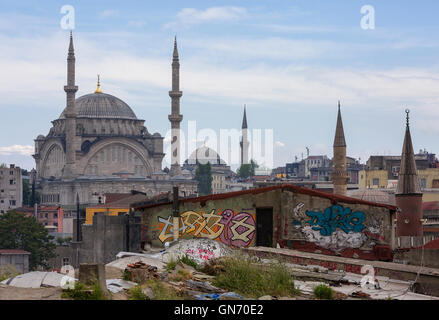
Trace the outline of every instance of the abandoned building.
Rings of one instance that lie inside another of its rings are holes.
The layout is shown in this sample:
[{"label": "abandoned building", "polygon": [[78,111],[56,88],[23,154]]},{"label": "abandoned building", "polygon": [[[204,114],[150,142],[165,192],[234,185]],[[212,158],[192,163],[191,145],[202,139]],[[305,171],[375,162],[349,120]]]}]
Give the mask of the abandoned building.
[{"label": "abandoned building", "polygon": [[[278,185],[268,187],[200,197],[180,199],[178,203],[179,237],[184,239],[199,237],[214,239],[233,247],[265,246],[270,247],[277,246],[310,252],[371,260],[391,260],[395,242],[395,222],[396,206],[370,202],[362,200],[289,185]],[[134,209],[142,214],[142,245],[148,243],[155,247],[174,240],[173,225],[173,201],[165,201],[160,203],[133,204]]]}]

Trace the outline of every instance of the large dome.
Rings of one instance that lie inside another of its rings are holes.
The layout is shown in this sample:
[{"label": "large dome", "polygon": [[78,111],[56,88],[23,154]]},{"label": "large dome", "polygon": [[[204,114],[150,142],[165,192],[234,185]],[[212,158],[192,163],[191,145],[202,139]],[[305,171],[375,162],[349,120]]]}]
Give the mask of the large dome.
[{"label": "large dome", "polygon": [[[125,102],[118,98],[109,94],[101,93],[92,93],[80,97],[75,100],[75,107],[77,111],[77,118],[98,118],[121,119],[125,119],[136,120],[137,118],[133,111]],[[65,119],[65,108],[60,117],[61,119]]]}]

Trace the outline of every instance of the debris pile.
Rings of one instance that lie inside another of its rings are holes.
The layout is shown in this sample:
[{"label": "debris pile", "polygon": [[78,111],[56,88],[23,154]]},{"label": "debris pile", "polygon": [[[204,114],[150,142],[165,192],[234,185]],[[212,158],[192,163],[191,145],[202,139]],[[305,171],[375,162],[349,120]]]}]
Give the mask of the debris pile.
[{"label": "debris pile", "polygon": [[127,280],[136,282],[140,283],[145,282],[149,280],[155,279],[159,279],[160,277],[157,271],[159,269],[155,266],[149,265],[141,261],[136,261],[138,262],[132,263],[127,265],[124,271],[124,279]]}]

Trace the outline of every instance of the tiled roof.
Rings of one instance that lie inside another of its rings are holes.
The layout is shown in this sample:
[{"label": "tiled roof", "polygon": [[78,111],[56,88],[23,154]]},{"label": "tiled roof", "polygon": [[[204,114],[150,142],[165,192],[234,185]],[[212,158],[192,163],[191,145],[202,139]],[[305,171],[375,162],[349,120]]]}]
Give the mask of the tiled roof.
[{"label": "tiled roof", "polygon": [[422,206],[422,210],[424,211],[435,210],[439,210],[439,201],[433,201],[429,202],[423,202]]},{"label": "tiled roof", "polygon": [[[358,199],[310,189],[296,186],[289,184],[281,184],[283,185],[278,185],[252,189],[233,192],[217,194],[191,198],[183,198],[179,201],[182,203],[205,202],[211,200],[218,200],[230,198],[248,194],[256,194],[268,192],[275,190],[285,190],[301,194],[303,194],[325,198],[335,202],[341,202],[353,204],[361,204],[379,207],[383,207],[393,211],[397,210],[396,206],[385,204],[372,202]],[[163,202],[141,205],[134,204],[134,208],[137,209],[147,208],[170,204],[173,202],[171,201],[163,201]]]},{"label": "tiled roof", "polygon": [[18,249],[0,249],[0,255],[3,254],[30,254],[30,252],[24,250]]}]

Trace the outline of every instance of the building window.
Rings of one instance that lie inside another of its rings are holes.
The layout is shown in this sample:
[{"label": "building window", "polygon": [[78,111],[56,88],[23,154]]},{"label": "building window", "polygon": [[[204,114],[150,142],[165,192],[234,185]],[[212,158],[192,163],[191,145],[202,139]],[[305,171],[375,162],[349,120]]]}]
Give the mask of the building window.
[{"label": "building window", "polygon": [[63,257],[62,260],[62,264],[63,266],[71,264],[70,263],[70,259],[67,257]]},{"label": "building window", "polygon": [[16,204],[16,200],[11,200],[9,201],[11,206],[15,206]]},{"label": "building window", "polygon": [[373,181],[373,185],[375,186],[379,186],[379,179],[378,178],[374,178]]},{"label": "building window", "polygon": [[426,180],[427,179],[423,178],[421,180],[421,188],[426,188]]},{"label": "building window", "polygon": [[14,175],[14,171],[10,171],[10,175]]},{"label": "building window", "polygon": [[11,180],[9,181],[11,186],[12,185],[14,184],[14,180]]}]

